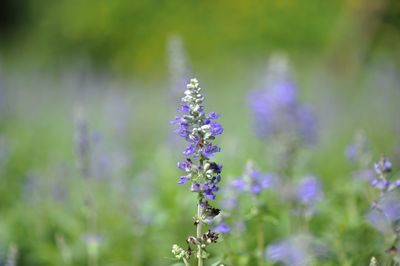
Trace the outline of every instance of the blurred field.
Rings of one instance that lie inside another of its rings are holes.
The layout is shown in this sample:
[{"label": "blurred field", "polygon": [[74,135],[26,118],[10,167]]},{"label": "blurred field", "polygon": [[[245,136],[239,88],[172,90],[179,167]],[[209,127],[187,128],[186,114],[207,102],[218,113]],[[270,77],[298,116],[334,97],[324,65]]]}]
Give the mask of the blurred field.
[{"label": "blurred field", "polygon": [[[369,167],[384,153],[393,162],[393,177],[399,178],[400,154],[400,104],[400,16],[400,5],[395,1],[254,1],[179,2],[175,1],[20,1],[4,1],[0,6],[5,15],[0,21],[0,264],[5,266],[16,251],[16,265],[38,266],[47,265],[174,265],[171,244],[184,244],[184,238],[194,230],[192,224],[196,201],[187,188],[177,185],[179,173],[175,163],[182,160],[183,140],[177,138],[169,122],[174,117],[185,86],[174,83],[168,44],[173,35],[182,41],[186,73],[198,78],[204,90],[207,110],[220,113],[225,132],[217,141],[223,150],[215,159],[224,166],[220,203],[229,181],[242,175],[248,159],[255,161],[263,172],[273,172],[277,159],[273,150],[279,140],[260,140],[255,136],[248,104],[248,93],[262,84],[268,59],[275,52],[285,53],[291,61],[295,79],[299,87],[299,99],[313,107],[318,119],[318,139],[315,146],[302,150],[293,171],[293,179],[311,174],[320,178],[325,195],[318,212],[309,222],[307,231],[323,243],[327,250],[325,257],[311,265],[368,265],[372,256],[384,262],[386,245],[384,238],[366,222],[365,216],[378,193],[365,182],[353,179],[352,173],[361,169],[347,161],[345,151],[357,132],[363,131],[368,138],[373,159]],[[251,213],[253,202],[249,195],[244,194],[239,197],[242,207],[241,217],[229,217],[230,224],[242,218],[247,228],[244,234],[228,234],[211,250],[212,256],[208,266],[222,258],[229,265],[256,265],[256,225]],[[290,213],[290,205],[277,201],[274,192],[266,191],[261,197],[268,205],[264,222],[266,245],[303,230]],[[91,174],[83,176],[76,146],[79,139],[79,120],[87,126]]]}]

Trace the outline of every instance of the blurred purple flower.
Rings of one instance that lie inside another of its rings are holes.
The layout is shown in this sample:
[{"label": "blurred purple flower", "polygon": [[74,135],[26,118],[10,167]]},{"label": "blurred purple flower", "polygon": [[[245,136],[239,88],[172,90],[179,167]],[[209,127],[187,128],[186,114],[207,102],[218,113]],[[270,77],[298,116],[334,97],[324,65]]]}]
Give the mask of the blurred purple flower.
[{"label": "blurred purple flower", "polygon": [[377,163],[374,164],[374,168],[377,174],[380,175],[390,173],[392,170],[392,163],[386,158],[385,158],[382,156],[381,160]]},{"label": "blurred purple flower", "polygon": [[236,188],[239,192],[248,191],[256,195],[260,194],[264,190],[269,188],[276,183],[275,177],[271,174],[265,174],[259,171],[253,162],[249,161],[246,166],[246,169],[243,178],[239,178],[231,181],[231,185]]},{"label": "blurred purple flower", "polygon": [[377,230],[383,234],[385,235],[389,235],[393,233],[391,226],[391,224],[380,210],[376,209],[372,209],[366,216],[366,218],[370,225],[371,225]]},{"label": "blurred purple flower", "polygon": [[250,173],[250,191],[255,194],[259,194],[261,191],[270,187],[271,179],[272,179],[272,175],[266,174],[262,174],[260,171],[256,170],[255,170]]},{"label": "blurred purple flower", "polygon": [[367,215],[367,219],[371,225],[375,227],[379,231],[384,234],[397,234],[400,228],[397,228],[400,221],[400,192],[397,188],[396,190],[388,191],[383,194],[373,205],[371,211]]},{"label": "blurred purple flower", "polygon": [[277,262],[280,261],[286,265],[291,266],[301,266],[306,265],[306,259],[305,255],[302,250],[293,246],[291,242],[287,241],[283,241],[273,244],[269,245],[267,249],[267,259],[273,262]]},{"label": "blurred purple flower", "polygon": [[390,191],[399,187],[400,183],[400,180],[390,181],[388,178],[392,170],[392,163],[386,158],[382,156],[379,162],[374,164],[375,171],[377,176],[371,181],[370,180],[370,185],[378,189],[383,193]]},{"label": "blurred purple flower", "polygon": [[245,190],[246,186],[246,181],[240,178],[236,179],[235,179],[230,182],[230,185],[234,188],[241,192]]},{"label": "blurred purple flower", "polygon": [[297,197],[301,202],[302,203],[306,205],[310,205],[322,200],[323,196],[321,185],[317,178],[313,176],[308,176],[310,177],[305,177],[300,183],[297,188],[296,195]]},{"label": "blurred purple flower", "polygon": [[390,184],[391,183],[387,180],[381,180],[375,179],[370,182],[370,185],[381,190],[387,190]]},{"label": "blurred purple flower", "polygon": [[310,236],[306,235],[295,235],[285,240],[273,243],[269,245],[266,249],[266,259],[272,262],[280,262],[288,266],[302,266],[309,265],[311,261],[312,261],[318,257],[324,256],[326,252],[326,249],[324,245]]},{"label": "blurred purple flower", "polygon": [[297,116],[299,135],[300,137],[306,145],[310,145],[310,146],[314,144],[317,138],[317,120],[311,108],[308,106],[303,105],[298,108],[297,112]]},{"label": "blurred purple flower", "polygon": [[230,228],[229,227],[226,223],[222,222],[220,223],[216,226],[211,229],[214,231],[216,231],[223,234],[228,234],[230,232]]},{"label": "blurred purple flower", "polygon": [[228,197],[228,198],[223,199],[222,203],[222,207],[227,210],[231,210],[236,208],[238,204],[238,200],[232,197]]},{"label": "blurred purple flower", "polygon": [[345,154],[348,160],[351,161],[355,161],[357,155],[357,151],[355,145],[353,144],[351,144],[346,147]]},{"label": "blurred purple flower", "polygon": [[[291,79],[289,75],[286,71],[282,71],[282,73],[278,73],[277,77],[269,77],[261,89],[251,91],[249,95],[249,105],[254,117],[254,125],[256,133],[260,138],[266,138],[277,135],[289,135],[290,139],[294,137],[306,145],[311,145],[315,143],[316,139],[316,119],[314,114],[309,107],[302,104],[298,101],[297,91],[298,91],[296,84]],[[275,68],[272,64],[269,68]]]},{"label": "blurred purple flower", "polygon": [[370,163],[372,158],[371,153],[369,146],[368,140],[365,133],[360,130],[356,132],[356,133],[351,144],[348,145],[345,150],[345,154],[348,160],[352,163],[357,163],[359,167],[363,169],[368,167]]}]

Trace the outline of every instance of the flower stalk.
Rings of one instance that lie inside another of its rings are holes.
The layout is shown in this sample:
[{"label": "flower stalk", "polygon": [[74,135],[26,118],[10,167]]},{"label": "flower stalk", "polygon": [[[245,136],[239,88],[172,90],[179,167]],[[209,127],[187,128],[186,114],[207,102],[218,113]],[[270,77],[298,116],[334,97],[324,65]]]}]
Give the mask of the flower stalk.
[{"label": "flower stalk", "polygon": [[182,115],[176,117],[172,124],[178,125],[177,133],[186,140],[189,144],[183,152],[186,160],[178,163],[178,168],[186,173],[180,177],[178,184],[183,185],[190,182],[190,191],[197,194],[198,201],[194,224],[196,228],[196,235],[187,237],[186,241],[187,245],[186,251],[177,245],[173,246],[172,252],[177,259],[181,259],[186,263],[190,258],[193,252],[192,245],[196,247],[196,254],[198,266],[202,266],[208,255],[206,249],[211,243],[215,243],[218,238],[218,234],[209,228],[204,234],[203,227],[208,224],[220,213],[219,209],[212,207],[209,201],[214,200],[219,189],[218,185],[221,180],[221,176],[222,166],[212,161],[215,153],[220,151],[219,147],[213,144],[214,139],[219,135],[223,133],[223,129],[221,125],[215,121],[220,115],[213,112],[206,114],[203,105],[204,97],[201,93],[201,89],[196,79],[191,79],[184,94],[181,106],[178,110]]},{"label": "flower stalk", "polygon": [[[202,220],[201,222],[202,212],[201,202],[200,199],[198,203],[197,214],[197,219],[198,221],[196,227],[196,237],[199,239],[201,237],[202,231]],[[202,247],[200,243],[197,247],[198,251],[197,255],[198,261],[198,266],[203,266],[202,249]]]}]

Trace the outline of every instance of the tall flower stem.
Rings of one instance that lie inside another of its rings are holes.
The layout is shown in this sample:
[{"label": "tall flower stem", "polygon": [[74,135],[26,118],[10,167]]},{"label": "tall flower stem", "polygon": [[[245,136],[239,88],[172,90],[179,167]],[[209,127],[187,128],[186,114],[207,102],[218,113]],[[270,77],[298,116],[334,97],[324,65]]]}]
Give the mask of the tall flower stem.
[{"label": "tall flower stem", "polygon": [[188,182],[191,183],[190,191],[197,194],[197,213],[195,217],[196,236],[189,236],[186,240],[188,247],[185,251],[177,245],[173,245],[172,252],[177,259],[189,259],[193,252],[191,245],[197,246],[197,254],[198,266],[203,266],[203,260],[207,258],[205,248],[212,243],[216,243],[218,238],[218,233],[210,229],[202,234],[202,228],[204,221],[211,221],[220,213],[220,209],[212,207],[208,200],[215,200],[221,178],[222,165],[212,162],[210,158],[214,157],[214,153],[219,152],[220,148],[212,143],[216,136],[223,133],[223,127],[219,123],[215,121],[220,115],[214,112],[206,114],[203,105],[204,97],[201,93],[201,89],[196,79],[191,79],[184,94],[181,106],[178,110],[183,115],[176,117],[172,124],[180,125],[177,131],[189,144],[182,154],[187,158],[182,162],[178,162],[178,168],[187,174],[180,176],[178,184],[182,185]]},{"label": "tall flower stem", "polygon": [[[202,218],[201,220],[202,214],[202,209],[200,199],[197,205],[197,219],[196,232],[196,236],[198,239],[201,238],[202,230]],[[197,247],[198,266],[203,266],[202,252],[202,248],[200,243]]]},{"label": "tall flower stem", "polygon": [[262,216],[261,212],[259,212],[258,217],[258,224],[257,243],[257,250],[258,264],[259,266],[263,266],[264,264],[264,255],[263,257],[264,249],[264,229]]},{"label": "tall flower stem", "polygon": [[[76,118],[76,152],[78,159],[81,175],[84,180],[84,192],[83,198],[85,207],[86,215],[86,224],[88,233],[92,234],[96,232],[97,224],[97,218],[95,202],[94,197],[94,182],[93,177],[91,171],[91,155],[92,157],[91,149],[89,125],[86,119],[85,113],[81,109],[77,109]],[[90,240],[85,241],[90,243],[86,243],[87,253],[87,262],[89,266],[98,266],[98,261],[97,246],[93,246]]]},{"label": "tall flower stem", "polygon": [[256,253],[258,262],[258,266],[263,266],[264,264],[264,255],[265,243],[264,232],[265,234],[263,219],[263,212],[264,206],[258,195],[255,195],[256,206],[256,210],[257,230],[257,249]]}]

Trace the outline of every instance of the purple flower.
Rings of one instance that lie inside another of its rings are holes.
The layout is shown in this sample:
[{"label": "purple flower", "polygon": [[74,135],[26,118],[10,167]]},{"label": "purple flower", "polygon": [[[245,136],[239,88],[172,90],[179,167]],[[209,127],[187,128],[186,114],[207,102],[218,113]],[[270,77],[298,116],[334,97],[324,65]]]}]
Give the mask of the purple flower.
[{"label": "purple flower", "polygon": [[300,103],[297,96],[297,87],[289,75],[287,71],[283,71],[275,77],[271,77],[271,72],[278,68],[272,65],[268,74],[269,76],[264,83],[262,88],[249,93],[249,105],[254,117],[254,125],[256,133],[260,138],[267,138],[277,136],[284,136],[290,139],[295,139],[306,145],[311,145],[315,143],[316,139],[316,119],[312,109]]},{"label": "purple flower", "polygon": [[208,114],[207,117],[209,119],[213,120],[218,119],[221,115],[214,112],[212,112]]},{"label": "purple flower", "polygon": [[380,210],[384,215],[391,223],[395,223],[399,221],[400,221],[400,192],[396,190],[394,190],[384,194],[381,199],[377,202],[376,208]]},{"label": "purple flower", "polygon": [[190,171],[190,170],[192,166],[192,161],[189,159],[187,159],[183,162],[178,162],[177,164],[178,168],[184,171],[188,171],[186,172]]},{"label": "purple flower", "polygon": [[170,124],[176,125],[180,125],[182,123],[186,123],[184,119],[178,116],[176,116],[174,120],[170,121]]},{"label": "purple flower", "polygon": [[400,193],[397,189],[390,191],[386,191],[377,201],[373,203],[371,210],[367,215],[367,219],[371,225],[375,227],[380,232],[387,235],[392,234],[396,234],[398,229],[398,225],[400,221]]},{"label": "purple flower", "polygon": [[300,183],[297,188],[296,195],[299,200],[304,204],[309,205],[321,200],[323,196],[321,186],[319,182],[315,177],[311,176],[303,179]]},{"label": "purple flower", "polygon": [[193,185],[192,183],[191,191],[194,192],[198,192],[199,191],[201,187],[199,183],[194,183]]},{"label": "purple flower", "polygon": [[294,246],[292,242],[288,241],[283,241],[273,244],[269,245],[267,248],[266,255],[267,259],[273,262],[277,262],[280,261],[284,264],[288,266],[304,266],[307,262],[307,258],[300,246],[298,247]]},{"label": "purple flower", "polygon": [[297,108],[297,117],[298,133],[300,137],[306,145],[313,145],[317,139],[317,120],[315,115],[311,108],[307,106],[304,105]]},{"label": "purple flower", "polygon": [[216,163],[212,162],[211,164],[210,162],[210,169],[213,170],[214,173],[216,174],[220,174],[222,170],[223,167],[221,167],[223,166]]},{"label": "purple flower", "polygon": [[348,145],[345,151],[345,154],[348,160],[351,161],[355,161],[355,160],[357,156],[357,150],[354,144],[349,144],[351,145]]},{"label": "purple flower", "polygon": [[215,200],[216,196],[213,192],[214,191],[208,190],[203,190],[203,193],[205,197],[211,200]]},{"label": "purple flower", "polygon": [[390,173],[392,169],[392,163],[388,160],[382,156],[381,160],[377,163],[374,164],[374,167],[377,174],[380,175]]},{"label": "purple flower", "polygon": [[399,187],[400,183],[399,179],[393,182],[387,179],[392,170],[392,163],[388,160],[382,156],[379,162],[374,164],[375,171],[377,175],[370,183],[370,185],[374,187],[379,189],[383,193],[390,191]]},{"label": "purple flower", "polygon": [[386,189],[390,186],[390,182],[387,180],[381,180],[375,179],[370,182],[370,185],[381,190],[388,190]]},{"label": "purple flower", "polygon": [[214,157],[214,153],[219,152],[220,152],[220,148],[217,146],[213,145],[210,143],[208,143],[204,149],[202,153],[204,157],[205,157],[209,158]]},{"label": "purple flower", "polygon": [[270,187],[272,176],[268,174],[265,175],[260,172],[257,170],[256,170],[250,173],[251,180],[253,193],[259,193],[264,189],[266,189]]},{"label": "purple flower", "polygon": [[288,79],[287,80],[283,80],[276,82],[271,85],[271,95],[272,99],[274,99],[277,104],[283,107],[284,106],[293,106],[297,104],[297,88],[296,84],[292,81]]},{"label": "purple flower", "polygon": [[232,180],[228,183],[227,187],[224,191],[223,199],[222,204],[224,208],[225,209],[229,209],[231,210],[237,208],[239,201],[239,195],[247,189],[247,183],[244,179],[240,178],[239,178]]},{"label": "purple flower", "polygon": [[211,122],[210,125],[210,132],[212,136],[216,136],[222,134],[223,132],[223,128],[220,123],[215,122]]},{"label": "purple flower", "polygon": [[[223,133],[223,129],[222,125],[214,121],[220,116],[213,112],[206,115],[204,111],[203,102],[205,98],[201,93],[201,89],[196,79],[191,79],[189,83],[182,99],[182,105],[177,111],[183,113],[181,117],[176,117],[172,124],[178,125],[177,133],[189,143],[182,153],[187,157],[185,161],[177,164],[178,168],[186,172],[186,175],[180,177],[178,184],[184,184],[190,181],[190,191],[197,194],[198,204],[197,202],[198,209],[195,218],[195,224],[198,233],[203,225],[202,221],[206,223],[211,223],[216,216],[220,213],[220,209],[212,207],[209,203],[209,200],[214,200],[219,189],[218,185],[221,180],[221,176],[222,166],[210,160],[216,152],[221,150],[219,147],[213,144],[216,136]],[[203,250],[211,243],[216,243],[219,234],[210,229],[201,236],[187,238],[188,249],[186,251],[174,245],[173,251],[174,255],[183,258],[189,259],[192,253],[192,249],[191,245],[196,245],[198,248],[197,254],[202,254]],[[225,231],[230,230],[221,224],[214,230]],[[201,245],[196,244],[200,241]]]},{"label": "purple flower", "polygon": [[260,186],[256,184],[254,185],[252,185],[251,188],[251,192],[255,194],[259,194],[262,190]]},{"label": "purple flower", "polygon": [[186,122],[182,122],[181,124],[180,122],[180,126],[176,131],[181,137],[188,138],[190,131],[189,133],[189,128],[187,123]]},{"label": "purple flower", "polygon": [[229,227],[226,223],[222,222],[217,225],[218,226],[213,227],[213,230],[223,234],[228,234],[230,232],[230,228]]},{"label": "purple flower", "polygon": [[273,243],[266,248],[266,258],[272,262],[281,262],[285,265],[290,266],[303,266],[308,265],[314,260],[319,257],[324,256],[326,252],[326,248],[318,241],[310,236],[306,235],[295,235],[285,240]]},{"label": "purple flower", "polygon": [[251,161],[249,162],[248,162],[244,176],[244,180],[246,183],[246,188],[248,188],[250,192],[256,195],[260,194],[262,191],[271,187],[272,181],[273,178],[271,174],[264,174],[259,171]]},{"label": "purple flower", "polygon": [[391,224],[379,209],[372,209],[366,216],[366,218],[370,225],[371,225],[377,230],[383,234],[385,235],[389,235],[393,233],[391,226]]},{"label": "purple flower", "polygon": [[195,148],[193,144],[190,144],[184,151],[183,153],[184,155],[189,156],[195,153]]},{"label": "purple flower", "polygon": [[205,113],[203,105],[204,97],[201,93],[201,89],[197,80],[193,78],[188,85],[181,102],[182,102],[178,112],[183,113],[181,116],[177,116],[171,123],[178,126],[176,132],[189,143],[182,153],[187,157],[185,161],[178,163],[178,168],[186,172],[188,174],[180,177],[179,185],[192,180],[191,191],[199,194],[199,200],[209,199],[216,199],[216,193],[219,189],[218,185],[221,180],[221,176],[222,166],[209,160],[218,152],[221,150],[218,146],[213,144],[215,137],[223,133],[223,128],[221,124],[215,121],[221,116],[215,112]]},{"label": "purple flower", "polygon": [[220,181],[220,178],[216,177],[214,178],[212,178],[209,182],[204,184],[202,188],[203,194],[208,198],[214,200],[216,197],[215,192],[219,191],[219,189],[217,186],[217,185]]},{"label": "purple flower", "polygon": [[178,112],[185,113],[186,113],[190,112],[190,108],[187,104],[183,104],[179,109],[178,107]]},{"label": "purple flower", "polygon": [[180,182],[179,180],[178,184],[185,184],[188,180],[189,182],[189,177],[187,176],[180,176]]},{"label": "purple flower", "polygon": [[246,187],[247,184],[246,181],[240,178],[236,179],[235,179],[230,182],[230,185],[239,191],[244,191]]},{"label": "purple flower", "polygon": [[224,209],[228,209],[230,210],[236,208],[238,205],[238,200],[236,198],[232,198],[231,197],[224,199],[222,202],[222,206]]}]

